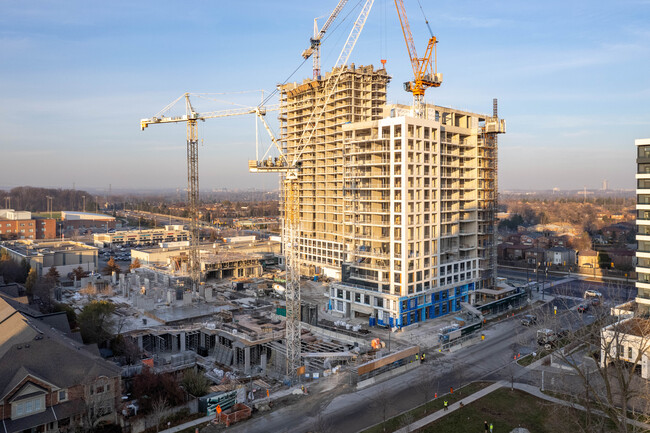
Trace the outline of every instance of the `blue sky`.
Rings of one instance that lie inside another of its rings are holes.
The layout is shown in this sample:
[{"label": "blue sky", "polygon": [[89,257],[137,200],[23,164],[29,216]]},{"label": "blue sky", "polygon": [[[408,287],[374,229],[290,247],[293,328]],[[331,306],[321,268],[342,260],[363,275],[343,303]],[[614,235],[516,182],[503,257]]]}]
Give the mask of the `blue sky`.
[{"label": "blue sky", "polygon": [[[184,92],[219,93],[258,90],[271,91],[297,68],[312,31],[314,18],[328,15],[337,1],[215,1],[175,2],[162,0],[133,2],[44,1],[20,2],[0,0],[0,187],[23,185],[88,188],[174,188],[186,185],[185,136],[184,125],[156,125],[141,133],[138,119],[152,116]],[[507,120],[508,133],[500,138],[500,185],[501,189],[599,188],[605,178],[612,188],[634,188],[634,138],[650,138],[650,0],[591,1],[420,1],[438,40],[438,70],[445,75],[442,87],[428,90],[426,101],[482,113],[491,113],[492,98],[498,98],[500,115]],[[246,117],[209,120],[200,126],[200,189],[277,187],[277,176],[247,174],[246,163],[255,156],[255,119]],[[412,97],[400,87],[412,74],[393,1],[377,0],[350,60],[356,64],[377,64],[386,57],[388,73],[394,77],[389,88],[389,102],[410,103]],[[351,0],[340,18],[353,11],[325,40],[322,51],[324,71],[334,64],[360,6],[358,0]],[[417,49],[423,52],[429,35],[416,0],[405,0]],[[236,93],[212,97],[246,106],[259,102],[261,93]],[[205,100],[196,108],[215,111],[232,107],[222,102]],[[291,82],[311,76],[311,60],[295,73]]]}]

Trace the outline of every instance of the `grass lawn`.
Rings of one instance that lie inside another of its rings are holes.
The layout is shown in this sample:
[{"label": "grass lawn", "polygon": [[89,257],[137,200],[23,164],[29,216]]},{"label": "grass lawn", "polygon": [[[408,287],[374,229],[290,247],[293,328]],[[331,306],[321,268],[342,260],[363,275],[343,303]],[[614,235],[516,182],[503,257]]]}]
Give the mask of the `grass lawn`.
[{"label": "grass lawn", "polygon": [[361,433],[376,433],[393,432],[398,429],[403,427],[405,418],[411,419],[411,422],[437,411],[443,409],[444,401],[447,400],[450,405],[493,384],[489,382],[474,382],[454,391],[452,394],[439,395],[437,399],[429,401],[426,405],[422,405],[404,414],[390,419],[386,421],[386,430],[381,423],[365,430]]},{"label": "grass lawn", "polygon": [[[523,427],[534,433],[552,433],[576,430],[575,421],[583,417],[582,412],[562,407],[535,397],[522,391],[505,388],[501,388],[486,396],[455,411],[450,413],[443,418],[418,431],[421,433],[447,432],[460,433],[471,433],[484,432],[484,421],[494,424],[494,432],[509,432],[518,427]],[[568,411],[574,412],[572,415]]]},{"label": "grass lawn", "polygon": [[[33,217],[34,216],[38,216],[46,218],[50,218],[50,213],[48,212],[32,212]],[[61,212],[53,212],[51,213],[52,217],[51,218],[59,220],[61,219]]]}]

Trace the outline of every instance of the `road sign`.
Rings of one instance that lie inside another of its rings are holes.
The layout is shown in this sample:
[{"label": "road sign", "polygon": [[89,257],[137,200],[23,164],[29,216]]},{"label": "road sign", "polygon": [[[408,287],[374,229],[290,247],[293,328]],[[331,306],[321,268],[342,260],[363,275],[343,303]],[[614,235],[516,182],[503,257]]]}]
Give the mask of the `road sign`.
[{"label": "road sign", "polygon": [[216,411],[217,415],[221,414],[222,410],[220,405],[217,405],[216,407]]}]

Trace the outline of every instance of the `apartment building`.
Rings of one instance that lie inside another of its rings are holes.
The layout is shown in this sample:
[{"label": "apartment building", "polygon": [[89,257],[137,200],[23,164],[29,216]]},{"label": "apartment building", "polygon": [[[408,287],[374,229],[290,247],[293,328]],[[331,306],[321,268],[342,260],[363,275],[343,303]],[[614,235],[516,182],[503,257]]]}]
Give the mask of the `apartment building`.
[{"label": "apartment building", "polygon": [[0,209],[0,240],[21,239],[52,239],[56,237],[56,219],[33,217],[30,211],[16,211],[12,209]]},{"label": "apartment building", "polygon": [[638,168],[636,176],[637,182],[637,218],[636,222],[637,226],[637,251],[636,255],[637,261],[637,265],[636,270],[638,275],[638,279],[636,285],[638,291],[636,302],[641,315],[650,315],[650,139],[638,139],[634,141],[637,148],[637,166]]},{"label": "apartment building", "polygon": [[641,377],[650,380],[650,139],[636,139],[635,143],[637,150],[637,188],[636,192],[637,196],[637,250],[636,254],[637,264],[636,271],[638,276],[636,281],[637,295],[634,302],[624,304],[612,309],[613,314],[617,314],[623,319],[601,330],[601,367],[616,360],[623,361],[637,369],[640,369]]},{"label": "apartment building", "polygon": [[346,316],[363,316],[380,325],[403,326],[460,310],[462,302],[472,303],[474,289],[493,287],[495,270],[494,227],[497,195],[496,133],[505,131],[505,122],[497,118],[438,106],[428,106],[426,119],[412,117],[409,106],[385,105],[386,88],[389,78],[384,69],[374,70],[371,66],[356,68],[352,66],[327,74],[340,74],[339,84],[333,92],[323,82],[312,80],[283,86],[281,116],[283,139],[289,158],[300,153],[299,193],[300,227],[299,243],[303,274],[322,273],[341,280],[330,287],[330,308]]}]

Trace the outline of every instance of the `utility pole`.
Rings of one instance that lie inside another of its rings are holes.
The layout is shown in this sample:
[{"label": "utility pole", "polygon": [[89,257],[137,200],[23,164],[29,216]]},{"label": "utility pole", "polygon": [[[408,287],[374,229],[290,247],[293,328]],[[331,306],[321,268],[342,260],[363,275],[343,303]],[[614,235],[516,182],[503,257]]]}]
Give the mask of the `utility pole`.
[{"label": "utility pole", "polygon": [[48,211],[51,219],[52,217],[52,209],[53,197],[51,196],[46,196],[47,202],[47,213]]},{"label": "utility pole", "polygon": [[84,195],[82,196],[83,208],[83,212],[87,211],[86,210],[86,196]]}]

